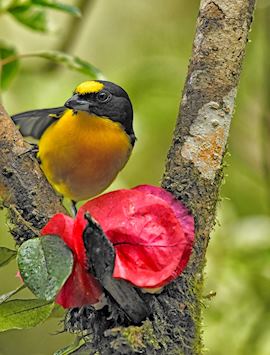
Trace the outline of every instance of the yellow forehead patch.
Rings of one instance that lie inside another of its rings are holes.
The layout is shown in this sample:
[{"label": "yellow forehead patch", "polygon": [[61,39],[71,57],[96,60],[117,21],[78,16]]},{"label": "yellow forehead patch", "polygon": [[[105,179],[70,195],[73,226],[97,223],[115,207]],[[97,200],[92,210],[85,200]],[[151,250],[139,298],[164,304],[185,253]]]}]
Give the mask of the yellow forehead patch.
[{"label": "yellow forehead patch", "polygon": [[85,81],[78,85],[75,90],[75,93],[83,95],[83,94],[96,93],[100,91],[104,88],[104,84],[101,83],[96,81]]}]

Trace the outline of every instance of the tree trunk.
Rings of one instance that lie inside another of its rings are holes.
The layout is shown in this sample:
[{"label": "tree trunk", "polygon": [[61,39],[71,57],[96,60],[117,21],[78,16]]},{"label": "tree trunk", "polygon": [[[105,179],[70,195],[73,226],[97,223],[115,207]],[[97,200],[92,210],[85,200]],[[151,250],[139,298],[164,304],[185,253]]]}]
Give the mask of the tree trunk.
[{"label": "tree trunk", "polygon": [[[173,140],[169,153],[162,185],[190,208],[196,220],[196,240],[192,257],[185,272],[159,295],[141,295],[151,314],[139,327],[117,318],[115,304],[111,305],[113,319],[109,319],[104,310],[96,312],[89,308],[69,312],[66,322],[66,328],[71,331],[91,329],[87,343],[83,348],[87,353],[104,355],[137,353],[173,355],[180,354],[198,354],[202,353],[201,328],[201,317],[203,270],[209,236],[214,224],[219,189],[222,178],[222,163],[226,148],[239,78],[256,0],[201,0],[194,45]],[[0,121],[0,142],[2,151],[6,156],[1,155],[0,162],[1,171],[0,182],[0,193],[11,212],[13,221],[16,225],[14,233],[18,241],[32,236],[36,230],[40,229],[51,215],[62,210],[58,200],[54,195],[32,158],[28,156],[21,158],[20,154],[28,148],[23,145],[20,135],[8,126],[9,134],[5,134],[4,122],[8,124],[3,112]],[[34,172],[30,177],[29,171]]]},{"label": "tree trunk", "polygon": [[200,9],[192,54],[173,140],[169,153],[162,185],[166,189],[172,192],[189,207],[195,217],[196,225],[196,240],[192,259],[174,289],[179,289],[179,296],[176,295],[180,303],[186,305],[180,317],[184,323],[180,330],[180,338],[184,340],[179,347],[184,354],[195,354],[200,353],[202,348],[201,337],[201,316],[203,277],[203,271],[205,263],[205,255],[211,231],[215,223],[216,207],[219,197],[219,190],[223,176],[222,162],[226,149],[239,79],[255,5],[255,0],[201,0]]}]

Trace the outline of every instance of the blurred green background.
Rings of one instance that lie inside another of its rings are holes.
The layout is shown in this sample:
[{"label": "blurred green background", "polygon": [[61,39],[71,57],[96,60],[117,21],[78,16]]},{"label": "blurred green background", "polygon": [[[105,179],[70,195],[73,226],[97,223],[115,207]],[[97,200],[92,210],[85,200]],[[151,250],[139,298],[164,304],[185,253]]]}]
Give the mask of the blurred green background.
[{"label": "blurred green background", "polygon": [[[229,152],[226,156],[225,182],[222,187],[218,213],[218,223],[212,236],[207,254],[207,266],[205,272],[205,296],[212,290],[217,294],[211,300],[205,299],[204,322],[203,326],[205,346],[208,354],[219,355],[270,355],[270,152],[270,116],[269,112],[270,50],[270,1],[260,0],[258,4],[253,28],[248,45],[229,142]],[[110,189],[129,187],[142,183],[159,184],[163,172],[166,155],[171,139],[192,46],[199,1],[175,0],[128,0],[88,0],[81,21],[73,23],[71,16],[55,12],[51,12],[52,32],[46,35],[32,32],[15,22],[8,16],[2,16],[0,24],[0,38],[15,44],[22,53],[43,49],[64,49],[90,62],[101,69],[107,79],[118,83],[126,89],[132,100],[135,112],[135,130],[138,140],[129,163]],[[19,74],[3,97],[3,103],[10,114],[36,108],[44,108],[62,105],[79,82],[89,78],[64,68],[51,69],[46,61],[38,59],[24,59]],[[63,328],[56,318],[32,330],[0,333],[0,355],[47,355],[72,342],[73,335],[55,334]],[[17,266],[13,263],[0,270],[0,293],[7,292],[19,283],[15,276]],[[0,245],[13,247],[14,243],[8,235],[5,214],[1,211]],[[70,30],[71,24],[76,35],[71,37]],[[77,0],[68,3],[78,4]]]}]

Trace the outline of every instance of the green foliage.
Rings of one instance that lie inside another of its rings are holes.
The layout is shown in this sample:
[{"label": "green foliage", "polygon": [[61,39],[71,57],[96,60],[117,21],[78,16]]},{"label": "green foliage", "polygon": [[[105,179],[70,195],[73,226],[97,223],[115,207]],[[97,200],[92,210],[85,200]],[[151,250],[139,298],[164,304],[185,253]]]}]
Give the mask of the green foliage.
[{"label": "green foliage", "polygon": [[[21,275],[26,283],[13,290],[0,296],[0,332],[12,329],[23,329],[36,326],[50,316],[55,317],[63,317],[63,308],[51,302],[64,284],[71,272],[73,267],[73,255],[64,242],[57,236],[48,235],[43,237],[29,240],[22,244],[17,252],[4,247],[0,247],[0,267],[6,264],[17,255],[17,260]],[[13,296],[27,286],[40,300],[21,300],[7,301]]]},{"label": "green foliage", "polygon": [[44,10],[38,8],[32,7],[32,3],[28,3],[30,4],[19,6],[17,6],[9,9],[9,13],[18,21],[22,24],[34,30],[42,32],[47,32],[49,28],[48,27],[48,23],[46,14]]},{"label": "green foliage", "polygon": [[[19,66],[19,62],[16,59],[11,62],[3,66],[1,73],[0,71],[1,84],[1,88],[3,89],[7,89],[13,78],[16,74]],[[16,49],[12,46],[8,45],[1,41],[0,42],[0,60],[10,57],[16,56],[18,54],[17,53]]]},{"label": "green foliage", "polygon": [[0,247],[0,267],[1,267],[7,264],[13,259],[16,257],[17,252],[14,250],[9,249],[4,247]]},{"label": "green foliage", "polygon": [[0,332],[1,332],[13,329],[22,329],[31,328],[41,323],[47,319],[52,311],[55,303],[41,300],[31,299],[27,300],[14,300],[6,302],[0,305]]},{"label": "green foliage", "polygon": [[61,11],[77,17],[80,16],[80,11],[77,7],[57,1],[53,0],[32,0],[20,1],[14,0],[4,7],[2,7],[2,12],[6,11],[14,17],[17,21],[31,29],[36,31],[45,32],[49,30],[48,22],[47,13],[46,9],[49,8]]},{"label": "green foliage", "polygon": [[20,247],[18,251],[17,261],[22,278],[29,289],[39,298],[49,301],[53,300],[71,273],[73,266],[73,254],[63,241],[58,236],[48,235],[41,238],[37,238],[26,241]]},{"label": "green foliage", "polygon": [[47,59],[58,64],[63,64],[67,66],[69,68],[77,71],[93,78],[98,78],[101,74],[101,72],[95,67],[91,64],[75,56],[63,53],[63,52],[52,50],[48,51],[42,51],[34,53],[29,56],[34,57],[38,57],[42,58]]},{"label": "green foliage", "polygon": [[[0,3],[0,14],[8,13],[13,16],[13,18],[25,26],[32,30],[40,32],[48,32],[49,28],[47,14],[47,9],[52,9],[64,12],[70,15],[78,17],[81,16],[80,10],[75,6],[54,0],[27,0],[23,1],[17,0],[3,2]],[[58,51],[42,51],[32,54],[28,54],[18,55],[16,49],[12,46],[4,44],[0,41],[0,59],[1,81],[1,89],[6,90],[9,86],[11,80],[15,75],[17,71],[20,58],[27,57],[37,57],[44,58],[56,63],[65,65],[71,69],[76,70],[93,78],[97,78],[100,74],[99,70],[89,63],[77,57]]]},{"label": "green foliage", "polygon": [[53,0],[32,0],[32,3],[46,8],[51,8],[53,9],[62,11],[74,16],[80,17],[81,15],[80,11],[77,7],[57,1]]},{"label": "green foliage", "polygon": [[[34,57],[46,59],[58,64],[62,64],[69,68],[69,69],[77,71],[90,77],[94,79],[101,77],[101,72],[96,67],[89,63],[75,56],[64,53],[60,51],[53,50],[41,51],[33,53],[25,54],[21,55],[17,54],[14,48],[2,45],[2,50],[0,46],[0,54],[3,60],[4,59],[2,68],[2,89],[7,89],[9,85],[11,80],[16,73],[17,72],[19,60],[23,58],[32,58]],[[5,64],[5,57],[8,62]],[[1,66],[1,59],[0,61],[0,68]]]}]

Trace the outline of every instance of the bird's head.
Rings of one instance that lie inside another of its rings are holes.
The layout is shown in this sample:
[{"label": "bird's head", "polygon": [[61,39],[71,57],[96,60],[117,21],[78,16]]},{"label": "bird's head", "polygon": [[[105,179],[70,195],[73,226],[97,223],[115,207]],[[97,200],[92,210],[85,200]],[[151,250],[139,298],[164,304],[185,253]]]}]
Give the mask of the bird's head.
[{"label": "bird's head", "polygon": [[127,133],[135,138],[133,128],[133,110],[131,102],[127,93],[119,86],[111,82],[98,80],[84,81],[76,87],[72,97],[66,101],[65,106],[75,112],[82,111],[87,112],[91,115],[94,115],[103,118],[105,117],[115,122],[119,122]]}]

